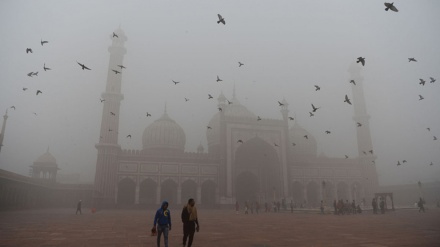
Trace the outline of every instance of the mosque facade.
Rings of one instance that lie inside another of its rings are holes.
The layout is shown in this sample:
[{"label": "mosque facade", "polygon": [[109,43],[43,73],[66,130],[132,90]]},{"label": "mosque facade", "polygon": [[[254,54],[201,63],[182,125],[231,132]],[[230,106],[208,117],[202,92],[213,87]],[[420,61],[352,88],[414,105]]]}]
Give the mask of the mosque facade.
[{"label": "mosque facade", "polygon": [[267,202],[286,200],[304,204],[308,207],[317,207],[322,199],[329,205],[336,199],[363,201],[371,201],[377,189],[378,182],[369,125],[369,121],[362,87],[363,79],[356,67],[349,68],[350,79],[356,80],[356,86],[352,86],[353,93],[354,123],[363,123],[356,130],[359,155],[354,158],[331,158],[318,155],[316,139],[305,129],[296,123],[289,129],[289,104],[285,101],[281,102],[279,119],[261,119],[246,108],[234,93],[230,104],[222,93],[217,99],[218,105],[222,110],[215,113],[206,128],[207,151],[201,144],[195,152],[185,152],[186,136],[184,130],[165,110],[162,116],[145,128],[142,138],[142,149],[134,150],[123,149],[118,142],[120,104],[124,97],[121,90],[122,79],[120,74],[116,75],[110,70],[122,64],[126,50],[124,45],[127,39],[122,29],[115,30],[119,37],[112,37],[112,44],[108,50],[110,54],[109,65],[106,87],[102,96],[103,108],[99,142],[96,146],[98,152],[94,188],[94,199],[98,204],[127,206],[142,205],[156,205],[166,198],[172,206],[184,204],[192,196],[200,206],[213,206],[230,205],[236,202],[252,201]]}]

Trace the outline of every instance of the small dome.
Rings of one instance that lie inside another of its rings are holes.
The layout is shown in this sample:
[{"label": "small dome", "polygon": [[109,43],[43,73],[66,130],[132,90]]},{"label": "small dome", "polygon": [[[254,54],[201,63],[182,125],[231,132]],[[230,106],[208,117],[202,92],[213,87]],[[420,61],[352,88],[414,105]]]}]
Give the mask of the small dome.
[{"label": "small dome", "polygon": [[163,115],[158,119],[151,124],[144,130],[143,135],[142,141],[144,150],[149,149],[169,149],[183,152],[185,147],[186,137],[183,129],[175,121],[171,119],[165,111]]},{"label": "small dome", "polygon": [[[306,130],[299,125],[300,124],[295,123],[295,125],[289,129],[289,136],[292,159],[297,159],[300,157],[317,157],[317,143],[315,138]],[[307,138],[305,137],[307,134]],[[293,142],[295,145],[294,147]]]},{"label": "small dome", "polygon": [[34,161],[34,166],[49,167],[58,167],[56,161],[55,157],[51,154],[49,153],[49,149],[47,149],[46,153],[45,153],[39,157]]}]

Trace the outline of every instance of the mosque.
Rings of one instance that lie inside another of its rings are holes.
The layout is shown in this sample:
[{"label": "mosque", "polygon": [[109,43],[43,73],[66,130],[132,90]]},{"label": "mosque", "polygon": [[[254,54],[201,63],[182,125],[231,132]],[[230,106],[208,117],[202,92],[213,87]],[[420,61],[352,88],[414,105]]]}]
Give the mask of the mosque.
[{"label": "mosque", "polygon": [[361,127],[356,127],[359,155],[355,158],[330,158],[317,155],[317,140],[305,129],[297,124],[289,128],[288,120],[289,104],[285,101],[281,102],[279,119],[259,119],[241,103],[234,92],[230,105],[223,93],[218,96],[218,106],[222,110],[215,113],[209,122],[206,132],[208,146],[206,152],[201,144],[195,152],[185,152],[186,135],[183,129],[165,110],[162,116],[145,128],[142,138],[142,149],[134,150],[122,149],[118,141],[120,104],[124,97],[121,91],[122,80],[120,75],[116,76],[111,70],[122,64],[126,50],[124,43],[128,40],[122,29],[116,29],[117,37],[112,37],[112,43],[108,50],[110,54],[108,76],[105,90],[102,95],[104,99],[99,143],[95,144],[98,151],[94,188],[94,199],[102,205],[156,205],[165,198],[173,205],[181,205],[191,197],[203,206],[214,206],[229,205],[248,200],[262,203],[283,200],[293,200],[311,207],[319,205],[321,199],[330,204],[335,199],[371,201],[378,184],[375,162],[376,156],[368,151],[373,150],[369,126],[369,121],[363,91],[363,79],[356,67],[349,68],[350,79],[354,79],[358,85],[353,87],[354,124],[362,123]]}]

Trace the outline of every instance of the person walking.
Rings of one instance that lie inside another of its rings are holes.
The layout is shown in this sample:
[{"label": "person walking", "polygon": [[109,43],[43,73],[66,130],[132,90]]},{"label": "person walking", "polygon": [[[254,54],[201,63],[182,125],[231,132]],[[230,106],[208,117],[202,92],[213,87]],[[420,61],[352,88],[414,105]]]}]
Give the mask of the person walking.
[{"label": "person walking", "polygon": [[417,204],[418,204],[419,210],[419,214],[422,210],[425,214],[424,204],[424,201],[420,196],[420,198]]},{"label": "person walking", "polygon": [[154,220],[154,227],[152,228],[155,228],[157,233],[157,247],[160,247],[160,241],[162,233],[163,233],[164,237],[164,241],[165,247],[168,247],[168,234],[171,229],[172,224],[171,223],[171,218],[170,211],[168,208],[169,205],[167,201],[163,201],[161,206],[156,212]]},{"label": "person walking", "polygon": [[78,204],[77,202],[77,206],[76,215],[79,211],[80,214],[82,214],[81,210],[82,206],[82,200],[79,200]]},{"label": "person walking", "polygon": [[195,200],[192,198],[190,198],[187,205],[183,208],[181,215],[181,219],[183,223],[183,246],[185,247],[188,239],[188,243],[187,247],[191,247],[193,240],[195,232],[196,231],[198,232],[200,228],[199,225],[197,213],[197,209],[195,206]]}]

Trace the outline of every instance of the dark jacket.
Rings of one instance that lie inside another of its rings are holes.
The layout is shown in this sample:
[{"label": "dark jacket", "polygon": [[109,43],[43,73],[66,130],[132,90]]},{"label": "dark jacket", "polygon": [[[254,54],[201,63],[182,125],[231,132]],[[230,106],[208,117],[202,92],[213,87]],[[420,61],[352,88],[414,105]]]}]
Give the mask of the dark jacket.
[{"label": "dark jacket", "polygon": [[171,218],[170,211],[169,209],[163,210],[163,205],[165,204],[169,205],[167,201],[163,201],[161,206],[157,211],[154,220],[154,226],[156,226],[156,224],[161,225],[169,225],[171,228]]}]

